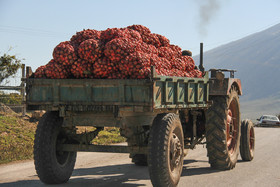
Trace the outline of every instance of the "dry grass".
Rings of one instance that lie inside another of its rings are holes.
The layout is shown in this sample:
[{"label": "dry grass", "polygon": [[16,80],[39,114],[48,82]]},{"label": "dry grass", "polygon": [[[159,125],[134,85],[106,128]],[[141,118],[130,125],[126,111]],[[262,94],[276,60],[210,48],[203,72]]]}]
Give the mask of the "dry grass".
[{"label": "dry grass", "polygon": [[[119,128],[113,127],[105,127],[103,131],[100,131],[98,135],[92,142],[92,144],[99,145],[109,145],[109,144],[125,142],[126,140],[124,137],[120,136],[120,132]],[[81,133],[93,131],[96,129],[93,127],[78,127],[77,133]]]},{"label": "dry grass", "polygon": [[120,136],[120,133],[119,128],[112,127],[110,128],[105,128],[103,131],[99,132],[98,136],[92,141],[93,144],[100,145],[107,145],[115,143],[125,142],[127,140],[124,137]]},{"label": "dry grass", "polygon": [[30,123],[28,120],[24,119],[18,115],[14,114],[0,113],[0,164],[7,163],[13,161],[20,160],[29,159],[33,157],[33,148],[34,136],[37,124],[38,123]]}]

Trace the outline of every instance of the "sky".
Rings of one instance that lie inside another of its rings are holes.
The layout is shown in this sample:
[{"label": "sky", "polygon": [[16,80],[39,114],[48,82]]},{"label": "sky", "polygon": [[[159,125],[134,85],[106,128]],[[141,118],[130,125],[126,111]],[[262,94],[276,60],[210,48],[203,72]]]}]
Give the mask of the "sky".
[{"label": "sky", "polygon": [[4,53],[16,54],[19,59],[25,59],[21,62],[32,67],[33,72],[40,66],[48,63],[52,58],[52,52],[56,45],[63,41],[68,41],[75,33],[84,29],[89,29],[104,30],[108,28],[119,27],[124,27],[135,24],[140,24],[149,28],[152,32],[166,36],[171,43],[192,51],[194,56],[199,54],[199,48],[200,42],[204,42],[204,51],[209,50],[266,29],[276,24],[280,23],[280,0],[186,0],[96,0],[19,0],[0,0],[0,56]]}]

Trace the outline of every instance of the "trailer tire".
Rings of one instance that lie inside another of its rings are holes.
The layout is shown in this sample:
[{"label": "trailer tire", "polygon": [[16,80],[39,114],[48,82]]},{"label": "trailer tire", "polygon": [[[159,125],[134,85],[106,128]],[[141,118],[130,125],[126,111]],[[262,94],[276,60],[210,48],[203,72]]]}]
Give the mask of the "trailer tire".
[{"label": "trailer tire", "polygon": [[76,160],[76,152],[61,152],[56,150],[57,143],[62,141],[68,143],[67,138],[63,133],[61,126],[62,126],[63,119],[58,116],[58,112],[46,112],[43,116],[39,122],[36,132],[35,136],[34,147],[34,160],[35,168],[39,178],[43,183],[50,184],[58,184],[65,183],[68,181],[72,174]]},{"label": "trailer tire", "polygon": [[150,177],[153,185],[159,187],[164,186],[175,187],[179,182],[182,171],[183,166],[184,154],[184,140],[182,126],[180,121],[179,116],[172,113],[168,113],[166,114],[160,114],[156,116],[153,122],[150,133],[148,147],[148,165]]},{"label": "trailer tire", "polygon": [[240,108],[238,94],[234,87],[230,89],[230,94],[227,96],[214,96],[209,99],[213,100],[213,105],[207,110],[206,115],[206,135],[207,151],[207,155],[209,158],[209,162],[212,168],[217,169],[224,170],[233,169],[236,165],[239,153],[240,137],[240,126],[241,122],[240,117]]},{"label": "trailer tire", "polygon": [[253,160],[254,156],[255,140],[255,138],[254,127],[252,122],[253,121],[245,119],[247,120],[243,120],[241,124],[241,138],[240,151],[241,157],[243,161],[249,161]]}]

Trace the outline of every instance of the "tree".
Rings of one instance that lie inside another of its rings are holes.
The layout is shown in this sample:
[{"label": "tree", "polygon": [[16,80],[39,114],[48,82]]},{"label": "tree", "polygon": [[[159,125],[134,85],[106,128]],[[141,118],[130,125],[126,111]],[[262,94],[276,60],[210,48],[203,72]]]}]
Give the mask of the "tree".
[{"label": "tree", "polygon": [[6,53],[5,53],[1,56],[0,57],[0,82],[1,84],[3,80],[15,74],[21,66],[21,60],[19,59],[14,55],[10,55]]}]

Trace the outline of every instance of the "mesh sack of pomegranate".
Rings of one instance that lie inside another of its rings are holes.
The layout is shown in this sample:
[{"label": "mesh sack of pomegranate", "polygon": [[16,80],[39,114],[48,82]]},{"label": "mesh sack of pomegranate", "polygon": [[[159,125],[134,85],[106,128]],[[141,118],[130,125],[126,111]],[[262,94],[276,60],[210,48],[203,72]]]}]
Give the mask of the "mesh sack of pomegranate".
[{"label": "mesh sack of pomegranate", "polygon": [[78,59],[71,67],[71,73],[74,78],[94,78],[94,76],[92,72],[93,72],[93,64],[88,61],[82,59]]},{"label": "mesh sack of pomegranate", "polygon": [[126,58],[129,54],[140,50],[140,43],[136,40],[132,40],[128,38],[117,38],[112,40],[105,45],[104,55],[108,58],[113,62],[120,62],[121,60]]},{"label": "mesh sack of pomegranate", "polygon": [[69,65],[73,63],[73,62],[77,60],[77,56],[74,48],[70,43],[69,41],[64,41],[66,42],[62,42],[55,47],[53,51],[53,59],[58,63],[59,63],[63,65]]},{"label": "mesh sack of pomegranate", "polygon": [[79,45],[78,51],[79,57],[92,63],[94,63],[97,59],[101,57],[103,53],[102,44],[99,40],[93,39],[89,39],[84,41]]},{"label": "mesh sack of pomegranate", "polygon": [[118,64],[116,63],[111,62],[107,57],[105,57],[98,59],[93,65],[93,73],[95,78],[113,78],[113,77],[117,78],[119,73],[119,71]]},{"label": "mesh sack of pomegranate", "polygon": [[64,65],[60,63],[57,63],[53,58],[46,66],[45,70],[45,74],[47,78],[56,79],[65,79],[69,78],[70,72],[71,67],[67,65]]},{"label": "mesh sack of pomegranate", "polygon": [[86,40],[91,39],[99,40],[100,39],[101,31],[99,31],[92,29],[87,29],[79,32],[75,32],[77,33],[71,37],[70,42],[74,47],[75,49],[78,48],[81,43]]}]

